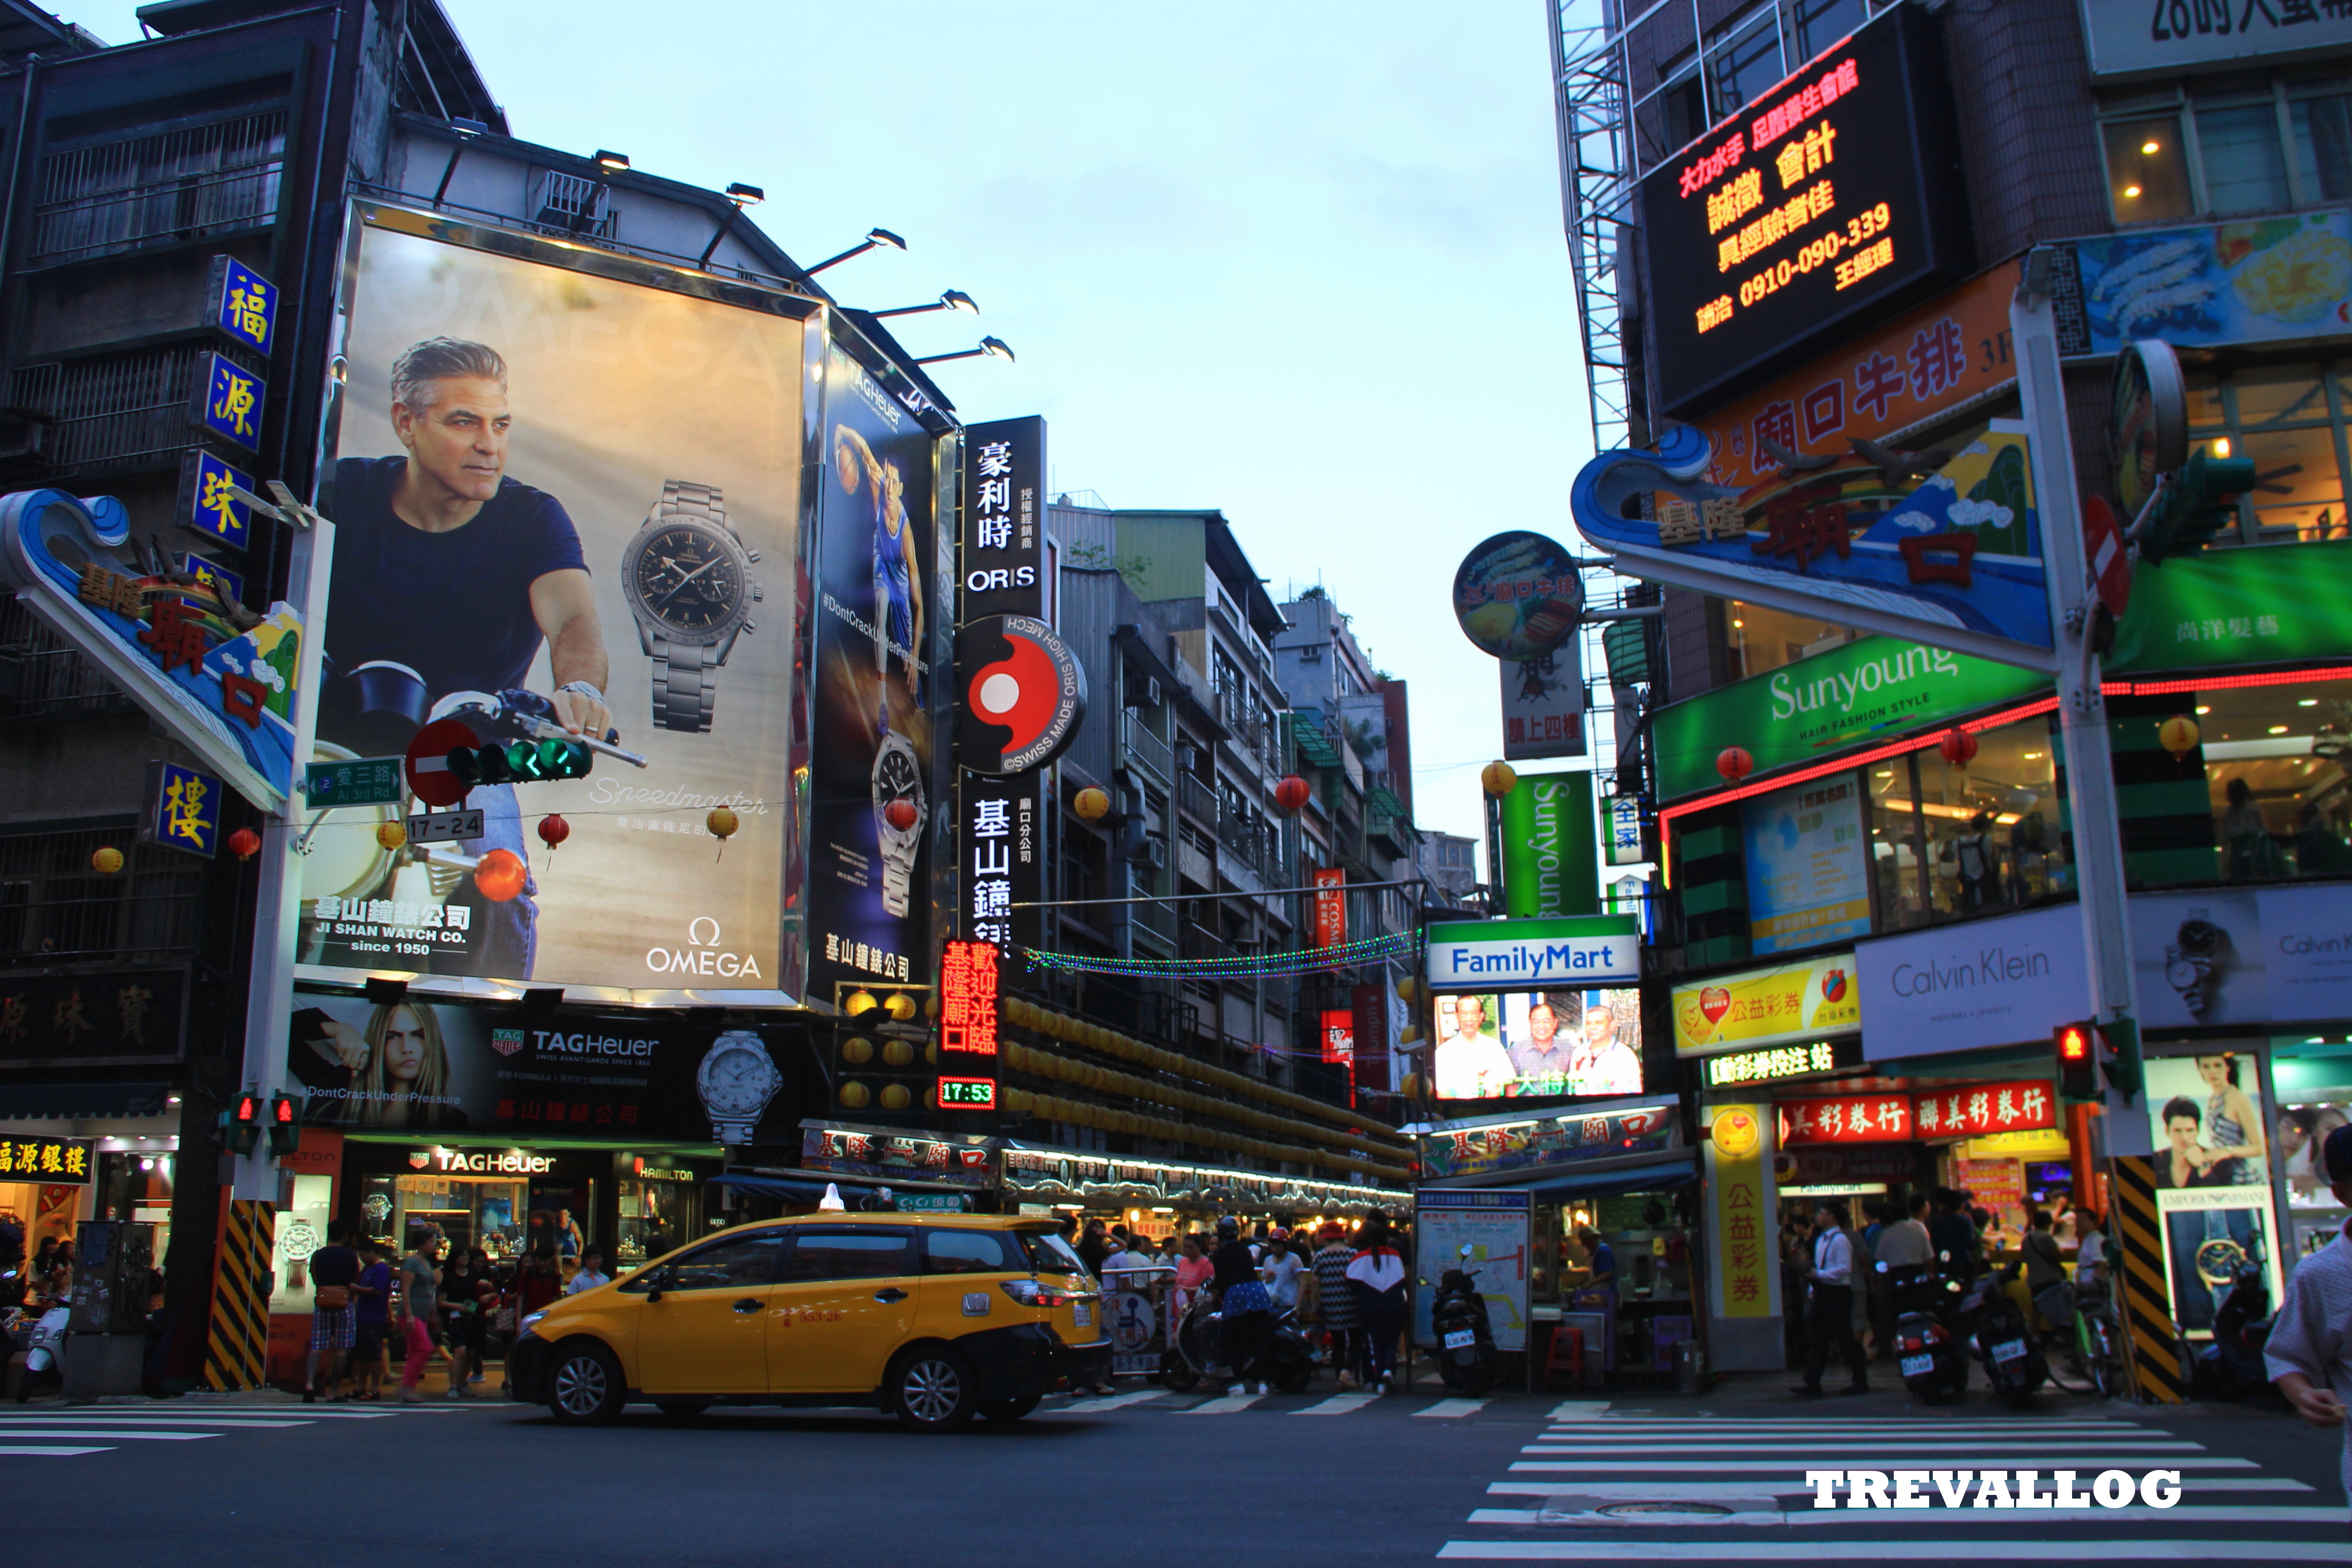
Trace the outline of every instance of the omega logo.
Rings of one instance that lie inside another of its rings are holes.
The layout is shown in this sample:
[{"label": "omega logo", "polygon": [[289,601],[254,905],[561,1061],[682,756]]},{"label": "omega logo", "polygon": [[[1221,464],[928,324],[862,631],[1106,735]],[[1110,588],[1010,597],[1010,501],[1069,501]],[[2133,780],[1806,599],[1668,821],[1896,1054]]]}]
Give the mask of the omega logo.
[{"label": "omega logo", "polygon": [[755,955],[716,951],[723,934],[719,921],[705,915],[688,922],[687,948],[653,947],[646,952],[646,967],[657,973],[683,974],[698,977],[761,978]]}]

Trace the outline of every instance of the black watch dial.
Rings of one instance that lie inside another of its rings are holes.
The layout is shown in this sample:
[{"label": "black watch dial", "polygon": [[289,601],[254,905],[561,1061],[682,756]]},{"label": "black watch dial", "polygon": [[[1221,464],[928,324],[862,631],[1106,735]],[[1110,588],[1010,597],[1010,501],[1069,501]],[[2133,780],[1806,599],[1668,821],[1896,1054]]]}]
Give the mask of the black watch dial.
[{"label": "black watch dial", "polygon": [[740,608],[746,590],[739,550],[708,527],[677,523],[661,528],[645,542],[637,555],[631,585],[644,609],[661,625],[682,633],[709,633],[721,627]]},{"label": "black watch dial", "polygon": [[[904,801],[916,812],[919,812],[922,795],[922,786],[915,760],[908,751],[894,746],[884,751],[878,759],[876,780],[876,794],[887,815],[891,805]],[[904,829],[912,824],[894,822],[892,826]]]}]

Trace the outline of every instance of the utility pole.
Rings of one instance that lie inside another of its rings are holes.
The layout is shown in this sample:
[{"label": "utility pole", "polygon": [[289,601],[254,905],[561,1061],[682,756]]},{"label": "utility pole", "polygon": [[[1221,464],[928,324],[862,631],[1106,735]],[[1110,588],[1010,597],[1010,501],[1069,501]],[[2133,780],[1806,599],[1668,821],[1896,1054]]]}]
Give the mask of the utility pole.
[{"label": "utility pole", "polygon": [[2104,1146],[2105,1154],[2153,1154],[2153,1139],[2140,1082],[2137,1000],[2119,822],[2099,656],[2095,646],[2098,598],[2088,565],[2049,284],[2056,253],[2044,247],[2029,255],[2010,312],[2037,508],[2056,660],[2061,732],[2073,823],[2073,844],[2093,1008],[2117,1058],[2129,1065],[2134,1079],[2129,1093],[2111,1083],[2106,1090]]}]

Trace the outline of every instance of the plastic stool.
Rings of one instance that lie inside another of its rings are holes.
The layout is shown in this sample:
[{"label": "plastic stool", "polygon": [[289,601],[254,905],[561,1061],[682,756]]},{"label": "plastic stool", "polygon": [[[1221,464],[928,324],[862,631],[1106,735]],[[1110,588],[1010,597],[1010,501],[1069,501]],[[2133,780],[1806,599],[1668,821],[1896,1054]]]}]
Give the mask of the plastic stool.
[{"label": "plastic stool", "polygon": [[1549,1342],[1548,1352],[1543,1370],[1543,1379],[1547,1386],[1554,1385],[1562,1373],[1566,1373],[1572,1386],[1582,1386],[1584,1349],[1582,1330],[1576,1325],[1561,1324],[1554,1326]]}]

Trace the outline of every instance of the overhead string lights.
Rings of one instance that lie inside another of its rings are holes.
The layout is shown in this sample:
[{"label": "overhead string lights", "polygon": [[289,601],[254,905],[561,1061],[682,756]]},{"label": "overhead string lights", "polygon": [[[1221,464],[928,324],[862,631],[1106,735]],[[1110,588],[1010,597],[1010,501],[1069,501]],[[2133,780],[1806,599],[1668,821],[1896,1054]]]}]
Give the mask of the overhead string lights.
[{"label": "overhead string lights", "polygon": [[1017,949],[1029,969],[1139,976],[1214,978],[1270,978],[1359,966],[1397,957],[1418,954],[1420,944],[1419,933],[1403,931],[1331,946],[1211,959],[1141,959]]}]

